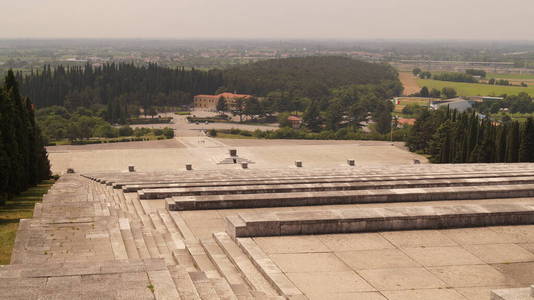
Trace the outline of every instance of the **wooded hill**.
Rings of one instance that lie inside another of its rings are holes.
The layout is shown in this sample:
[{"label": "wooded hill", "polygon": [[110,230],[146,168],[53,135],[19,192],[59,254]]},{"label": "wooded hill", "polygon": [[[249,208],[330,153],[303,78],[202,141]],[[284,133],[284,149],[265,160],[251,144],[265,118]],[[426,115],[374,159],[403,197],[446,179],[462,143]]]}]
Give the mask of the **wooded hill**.
[{"label": "wooded hill", "polygon": [[391,66],[383,64],[375,64],[338,56],[313,56],[311,57],[299,57],[261,61],[250,64],[237,66],[224,71],[224,77],[225,89],[229,91],[235,90],[244,93],[260,96],[266,96],[270,92],[278,91],[289,92],[295,97],[306,97],[317,100],[330,94],[331,89],[344,86],[366,84],[378,84],[383,81],[398,81],[398,74]]},{"label": "wooded hill", "polygon": [[329,95],[331,90],[343,86],[365,84],[378,84],[383,81],[398,81],[397,72],[388,65],[368,63],[344,57],[318,56],[269,60],[238,66],[225,70],[200,71],[200,70],[171,69],[152,64],[145,66],[136,66],[132,64],[107,64],[100,67],[94,67],[89,64],[84,66],[64,67],[60,66],[53,70],[49,66],[25,76],[17,73],[17,79],[20,83],[21,93],[31,99],[40,108],[55,105],[64,106],[69,109],[80,107],[88,107],[95,104],[106,105],[110,113],[128,104],[136,104],[143,108],[155,106],[176,106],[191,103],[195,94],[212,94],[219,90],[235,91],[264,97],[270,92],[279,92],[290,93],[292,98],[307,97],[316,100]]}]

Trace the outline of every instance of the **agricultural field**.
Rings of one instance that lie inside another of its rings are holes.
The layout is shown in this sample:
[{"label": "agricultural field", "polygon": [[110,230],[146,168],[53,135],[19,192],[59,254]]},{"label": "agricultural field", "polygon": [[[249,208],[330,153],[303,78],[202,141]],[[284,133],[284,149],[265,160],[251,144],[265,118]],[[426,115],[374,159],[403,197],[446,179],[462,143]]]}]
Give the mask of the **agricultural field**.
[{"label": "agricultural field", "polygon": [[401,113],[403,109],[406,105],[415,104],[422,106],[427,106],[429,105],[429,101],[433,99],[431,98],[410,97],[399,97],[398,99],[397,97],[397,102],[395,103],[395,107],[394,111],[397,113]]},{"label": "agricultural field", "polygon": [[426,86],[430,89],[435,88],[439,90],[445,87],[451,87],[457,90],[459,96],[497,96],[505,94],[512,95],[517,94],[521,92],[525,92],[534,97],[534,84],[527,87],[513,86],[502,86],[482,84],[441,81],[425,79],[417,79],[418,84],[422,87],[422,86]]},{"label": "agricultural field", "polygon": [[486,77],[487,78],[505,79],[512,80],[534,80],[534,74],[502,74],[488,73]]}]

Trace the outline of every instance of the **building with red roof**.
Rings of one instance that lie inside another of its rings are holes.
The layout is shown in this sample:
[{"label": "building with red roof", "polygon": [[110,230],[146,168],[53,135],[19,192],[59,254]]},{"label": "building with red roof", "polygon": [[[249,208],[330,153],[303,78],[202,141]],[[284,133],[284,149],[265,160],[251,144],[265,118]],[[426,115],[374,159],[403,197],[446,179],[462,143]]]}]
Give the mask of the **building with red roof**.
[{"label": "building with red roof", "polygon": [[244,100],[249,99],[253,97],[252,95],[242,94],[238,94],[225,92],[215,95],[196,95],[193,102],[195,110],[208,111],[217,111],[217,106],[220,99],[224,98],[227,104],[228,110],[233,109],[235,103],[239,98]]}]

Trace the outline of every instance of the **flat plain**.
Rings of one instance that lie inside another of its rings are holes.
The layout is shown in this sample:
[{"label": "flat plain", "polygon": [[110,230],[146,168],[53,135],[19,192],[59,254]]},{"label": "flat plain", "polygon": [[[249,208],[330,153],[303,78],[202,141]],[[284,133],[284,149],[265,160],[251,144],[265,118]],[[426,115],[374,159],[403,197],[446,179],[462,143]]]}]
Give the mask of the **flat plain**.
[{"label": "flat plain", "polygon": [[425,86],[430,89],[434,88],[440,90],[446,87],[450,87],[455,88],[459,96],[497,96],[505,94],[512,95],[517,94],[521,92],[525,92],[534,97],[534,86],[523,87],[517,86],[504,86],[483,84],[442,81],[426,79],[417,79],[418,84],[422,87]]}]

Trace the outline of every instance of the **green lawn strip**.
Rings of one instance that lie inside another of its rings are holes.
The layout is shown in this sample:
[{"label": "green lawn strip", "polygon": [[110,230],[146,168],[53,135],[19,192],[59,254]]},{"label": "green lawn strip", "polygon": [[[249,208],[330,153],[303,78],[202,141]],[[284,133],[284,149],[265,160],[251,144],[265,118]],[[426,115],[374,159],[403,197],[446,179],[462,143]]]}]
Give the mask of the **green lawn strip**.
[{"label": "green lawn strip", "polygon": [[216,138],[220,138],[235,139],[256,139],[256,137],[252,136],[246,136],[238,134],[231,134],[227,133],[217,132],[217,134]]},{"label": "green lawn strip", "polygon": [[9,264],[17,230],[19,221],[21,219],[31,218],[33,215],[33,210],[35,203],[41,202],[42,197],[54,183],[53,179],[48,181],[44,181],[40,184],[27,190],[11,200],[6,202],[5,206],[0,206],[0,265]]},{"label": "green lawn strip", "polygon": [[502,74],[490,73],[486,75],[487,80],[488,79],[491,78],[502,79],[525,80],[534,79],[534,74]]},{"label": "green lawn strip", "polygon": [[435,88],[439,90],[445,87],[450,87],[455,88],[459,96],[498,96],[503,94],[514,95],[518,94],[521,92],[525,92],[534,97],[534,86],[525,87],[513,86],[503,86],[483,84],[442,81],[423,79],[418,79],[417,81],[420,86],[425,86],[430,89]]}]

